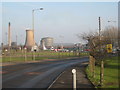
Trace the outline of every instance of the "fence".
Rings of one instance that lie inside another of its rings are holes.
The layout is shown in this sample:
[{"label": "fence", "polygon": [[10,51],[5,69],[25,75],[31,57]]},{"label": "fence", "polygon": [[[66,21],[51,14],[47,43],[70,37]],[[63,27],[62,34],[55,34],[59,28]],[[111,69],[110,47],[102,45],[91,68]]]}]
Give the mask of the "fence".
[{"label": "fence", "polygon": [[78,57],[85,56],[89,55],[89,53],[81,52],[83,53],[75,52],[62,52],[48,51],[42,51],[34,52],[28,51],[30,52],[23,50],[25,51],[16,51],[12,50],[14,51],[11,50],[10,54],[9,52],[3,52],[2,58],[2,62],[16,62],[31,61],[36,60],[51,59],[63,59],[69,57]]}]

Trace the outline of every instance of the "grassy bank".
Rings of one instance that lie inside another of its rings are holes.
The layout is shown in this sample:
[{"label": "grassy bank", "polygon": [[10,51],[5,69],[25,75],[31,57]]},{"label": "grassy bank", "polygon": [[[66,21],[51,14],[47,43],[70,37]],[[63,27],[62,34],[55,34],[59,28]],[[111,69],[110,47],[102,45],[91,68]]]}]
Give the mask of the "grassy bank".
[{"label": "grassy bank", "polygon": [[[106,58],[104,61],[105,65],[104,63],[104,80],[102,88],[119,88],[119,81],[117,80],[120,80],[120,77],[118,71],[119,73],[118,65],[119,67],[120,63],[118,61],[120,58],[119,56],[119,58],[117,57],[113,57],[109,58]],[[94,78],[91,76],[89,75],[91,75],[89,69],[89,65],[86,70],[88,77],[96,87],[98,87],[100,79],[100,66],[96,65],[98,66],[95,66],[95,77]]]}]

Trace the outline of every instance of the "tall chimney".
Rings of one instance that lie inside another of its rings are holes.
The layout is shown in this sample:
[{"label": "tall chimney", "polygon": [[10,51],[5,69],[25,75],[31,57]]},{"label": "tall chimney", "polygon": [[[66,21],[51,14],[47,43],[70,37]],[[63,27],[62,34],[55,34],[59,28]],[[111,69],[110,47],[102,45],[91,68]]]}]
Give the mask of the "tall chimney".
[{"label": "tall chimney", "polygon": [[9,21],[8,32],[8,46],[11,47],[11,32],[10,27],[11,25]]},{"label": "tall chimney", "polygon": [[25,46],[29,48],[33,47],[35,45],[34,36],[33,30],[26,30],[26,37]]}]

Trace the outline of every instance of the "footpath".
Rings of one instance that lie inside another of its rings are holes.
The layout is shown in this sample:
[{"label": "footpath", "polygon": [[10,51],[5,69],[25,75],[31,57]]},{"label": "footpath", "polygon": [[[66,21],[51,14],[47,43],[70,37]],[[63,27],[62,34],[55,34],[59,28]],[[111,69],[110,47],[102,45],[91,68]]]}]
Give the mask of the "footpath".
[{"label": "footpath", "polygon": [[51,87],[50,85],[48,90],[55,88],[73,88],[73,82],[72,78],[73,80],[72,69],[76,69],[77,85],[76,84],[77,89],[82,88],[92,88],[93,89],[94,88],[93,84],[89,81],[86,74],[85,69],[88,64],[88,62],[84,62],[86,63],[79,64],[72,66],[63,72],[51,85]]}]

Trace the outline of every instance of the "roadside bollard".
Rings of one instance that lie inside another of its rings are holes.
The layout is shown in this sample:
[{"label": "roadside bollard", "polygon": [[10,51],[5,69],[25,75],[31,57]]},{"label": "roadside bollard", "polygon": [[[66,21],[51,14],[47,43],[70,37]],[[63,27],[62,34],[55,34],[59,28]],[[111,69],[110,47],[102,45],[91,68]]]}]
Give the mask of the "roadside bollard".
[{"label": "roadside bollard", "polygon": [[76,90],[76,69],[72,69],[73,77],[73,90]]},{"label": "roadside bollard", "polygon": [[25,48],[25,63],[27,61],[27,57],[26,52],[27,48],[25,46],[24,50]]}]

